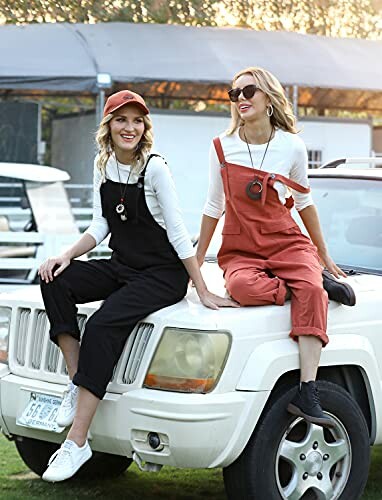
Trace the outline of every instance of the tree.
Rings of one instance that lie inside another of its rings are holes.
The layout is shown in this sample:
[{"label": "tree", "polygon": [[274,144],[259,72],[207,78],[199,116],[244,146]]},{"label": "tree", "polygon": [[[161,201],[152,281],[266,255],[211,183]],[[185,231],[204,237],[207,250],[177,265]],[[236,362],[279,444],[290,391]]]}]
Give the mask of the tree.
[{"label": "tree", "polygon": [[371,38],[382,38],[382,0],[218,0],[210,2],[206,0],[61,0],[0,0],[0,14],[6,23],[61,22],[71,22],[88,23],[113,21],[148,22],[205,26],[232,26],[247,27],[259,30],[284,30],[330,36]]}]

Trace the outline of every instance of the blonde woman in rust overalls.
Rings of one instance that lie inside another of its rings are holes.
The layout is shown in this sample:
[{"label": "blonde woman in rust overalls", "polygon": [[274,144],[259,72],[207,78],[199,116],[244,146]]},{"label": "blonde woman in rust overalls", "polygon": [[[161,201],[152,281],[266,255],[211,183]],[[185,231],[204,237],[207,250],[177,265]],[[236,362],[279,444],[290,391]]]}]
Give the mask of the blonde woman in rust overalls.
[{"label": "blonde woman in rust overalls", "polygon": [[[219,218],[225,208],[225,221],[221,248],[218,254],[218,263],[223,270],[228,294],[243,306],[273,304],[282,305],[290,296],[291,300],[292,328],[290,335],[299,344],[301,375],[300,388],[288,408],[290,412],[318,425],[330,427],[334,423],[322,410],[315,381],[322,347],[329,341],[326,333],[328,297],[348,305],[355,305],[355,296],[351,287],[334,279],[346,275],[332,260],[325,245],[316,209],[311,198],[307,175],[307,152],[303,142],[296,134],[295,119],[278,80],[269,71],[253,67],[240,72],[233,78],[233,88],[228,92],[231,101],[232,119],[230,130],[214,139],[210,154],[210,184],[207,202],[205,206],[197,254],[197,258],[201,266]],[[289,212],[294,202],[311,239],[303,235]],[[292,192],[292,197],[287,198],[287,188]],[[328,269],[323,273],[321,263]]]}]

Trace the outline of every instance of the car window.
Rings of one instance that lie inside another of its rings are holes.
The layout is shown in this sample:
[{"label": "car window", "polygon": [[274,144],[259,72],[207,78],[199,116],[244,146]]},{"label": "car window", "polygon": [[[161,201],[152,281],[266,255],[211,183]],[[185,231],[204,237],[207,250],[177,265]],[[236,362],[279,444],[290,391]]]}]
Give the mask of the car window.
[{"label": "car window", "polygon": [[367,179],[331,178],[310,178],[313,198],[318,210],[325,239],[328,245],[331,256],[337,263],[351,267],[371,269],[382,271],[382,198],[381,193],[382,181]]},{"label": "car window", "polygon": [[[338,178],[310,178],[313,198],[318,210],[323,233],[331,255],[336,263],[351,268],[360,268],[374,270],[382,272],[382,180]],[[220,220],[210,245],[207,255],[209,259],[216,257],[221,244],[221,231],[224,221]],[[307,233],[297,212],[294,209],[291,213],[305,234]]]}]

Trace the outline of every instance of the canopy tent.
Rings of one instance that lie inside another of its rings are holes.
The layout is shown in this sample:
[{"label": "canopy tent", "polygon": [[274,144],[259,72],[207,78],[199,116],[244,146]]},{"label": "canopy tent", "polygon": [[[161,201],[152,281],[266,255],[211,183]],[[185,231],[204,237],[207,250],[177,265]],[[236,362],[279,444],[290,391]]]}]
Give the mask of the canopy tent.
[{"label": "canopy tent", "polygon": [[80,24],[53,23],[20,26],[8,25],[0,26],[0,93],[23,93],[35,90],[59,93],[98,93],[97,74],[102,73],[110,74],[115,88],[129,84],[146,95],[163,95],[167,97],[223,98],[222,92],[239,69],[252,65],[262,66],[273,72],[286,87],[295,86],[300,87],[299,104],[306,106],[372,110],[382,110],[382,67],[380,63],[382,52],[382,41],[333,38],[287,32],[271,32],[232,28],[202,28],[173,25],[118,23]]}]

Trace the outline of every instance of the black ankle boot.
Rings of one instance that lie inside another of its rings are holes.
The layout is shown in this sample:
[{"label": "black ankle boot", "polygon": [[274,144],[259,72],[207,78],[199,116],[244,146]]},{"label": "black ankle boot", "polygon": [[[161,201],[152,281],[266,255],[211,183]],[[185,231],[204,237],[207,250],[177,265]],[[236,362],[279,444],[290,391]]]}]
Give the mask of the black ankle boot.
[{"label": "black ankle boot", "polygon": [[299,416],[311,423],[324,427],[332,428],[336,425],[333,420],[323,413],[320,402],[318,389],[315,381],[311,381],[307,382],[302,382],[300,387],[297,391],[297,393],[287,408],[288,412],[294,415]]},{"label": "black ankle boot", "polygon": [[354,306],[356,302],[356,299],[354,291],[350,285],[346,283],[337,280],[326,270],[322,271],[323,283],[323,288],[327,291],[329,299],[340,303],[349,306]]}]

